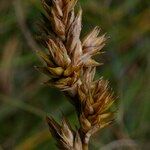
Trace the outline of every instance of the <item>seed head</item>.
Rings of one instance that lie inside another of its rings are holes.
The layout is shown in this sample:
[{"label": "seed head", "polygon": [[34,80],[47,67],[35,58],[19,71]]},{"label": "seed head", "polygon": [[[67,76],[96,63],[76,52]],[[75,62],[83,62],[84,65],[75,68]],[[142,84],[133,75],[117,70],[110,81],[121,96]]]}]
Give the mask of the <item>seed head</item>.
[{"label": "seed head", "polygon": [[77,14],[75,13],[74,8],[78,0],[41,0],[46,13],[43,17],[42,22],[40,26],[40,31],[39,40],[48,51],[47,52],[41,51],[37,52],[39,56],[43,59],[45,63],[45,67],[37,67],[37,69],[47,75],[48,75],[49,79],[46,84],[57,87],[61,90],[65,91],[69,91],[71,95],[75,95],[77,88],[77,84],[81,84],[80,78],[82,75],[82,68],[87,67],[101,65],[93,59],[91,58],[95,55],[104,47],[105,40],[106,40],[105,36],[98,36],[100,31],[97,27],[91,32],[81,41],[80,39],[80,35],[82,27],[82,11],[80,8]]},{"label": "seed head", "polygon": [[80,112],[79,114],[80,118],[79,118],[82,130],[85,133],[87,133],[94,128],[97,127],[96,133],[99,129],[103,128],[111,123],[114,119],[114,114],[110,109],[113,104],[115,100],[114,96],[108,85],[108,81],[106,81],[102,78],[96,81],[92,81],[95,73],[95,69],[88,69],[88,71],[86,71],[84,78],[84,80],[80,86],[78,86],[78,100],[81,105],[80,106]]},{"label": "seed head", "polygon": [[105,45],[106,38],[105,35],[99,36],[100,32],[100,28],[96,27],[86,36],[81,41],[80,36],[82,28],[82,11],[80,8],[76,14],[74,10],[77,0],[42,0],[43,7],[46,13],[47,14],[42,14],[43,18],[39,26],[40,31],[39,33],[38,40],[45,48],[48,52],[42,51],[38,51],[37,53],[44,62],[44,66],[35,68],[48,76],[49,80],[44,83],[56,87],[64,93],[68,97],[75,108],[80,123],[80,127],[75,132],[71,127],[68,122],[64,117],[62,120],[62,125],[58,124],[52,117],[50,118],[47,117],[47,121],[50,130],[53,136],[57,141],[58,149],[65,150],[87,150],[90,137],[94,133],[108,125],[113,121],[114,117],[114,113],[111,109],[115,99],[113,94],[108,85],[108,82],[102,78],[94,82],[95,71],[97,66],[102,64],[94,60],[93,56],[100,54],[102,49]]},{"label": "seed head", "polygon": [[50,131],[57,141],[57,145],[60,150],[82,150],[82,144],[80,136],[77,130],[75,133],[71,127],[68,122],[64,117],[62,120],[62,125],[59,125],[56,121],[55,122],[53,118],[48,118],[47,116],[47,122],[49,126]]}]

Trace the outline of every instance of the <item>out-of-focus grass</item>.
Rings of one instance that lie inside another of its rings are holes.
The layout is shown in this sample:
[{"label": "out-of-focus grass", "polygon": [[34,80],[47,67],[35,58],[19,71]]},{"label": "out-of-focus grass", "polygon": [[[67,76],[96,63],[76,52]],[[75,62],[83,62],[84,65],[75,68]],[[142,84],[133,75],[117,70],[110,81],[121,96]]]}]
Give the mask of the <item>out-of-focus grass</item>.
[{"label": "out-of-focus grass", "polygon": [[[106,149],[117,149],[121,150],[123,146],[127,149],[137,149],[148,150],[150,146],[149,144],[150,132],[149,128],[150,112],[150,85],[150,73],[149,67],[150,69],[149,37],[150,17],[149,0],[126,0],[122,1],[118,0],[80,0],[80,3],[84,11],[83,14],[83,31],[82,35],[84,35],[95,26],[98,25],[102,28],[102,33],[106,32],[110,37],[105,48],[106,53],[102,56],[96,58],[105,63],[105,65],[99,68],[97,72],[97,78],[104,75],[104,78],[109,79],[112,86],[119,98],[117,103],[119,107],[117,116],[116,123],[109,128],[103,130],[101,133],[94,136],[91,145],[91,150]],[[41,84],[42,82],[46,80],[46,77],[35,71],[33,66],[40,63],[36,55],[33,53],[35,49],[41,48],[35,41],[33,36],[36,30],[36,23],[40,18],[40,11],[42,11],[40,1],[34,0],[25,0],[27,1],[15,0],[11,1],[1,0],[0,3],[0,149],[9,150],[41,150],[56,149],[54,142],[49,133],[44,117],[46,114],[53,115],[59,120],[61,112],[62,110],[64,112],[72,123],[72,125],[76,125],[77,119],[74,113],[72,106],[68,103],[63,95],[55,89],[52,89]]]}]

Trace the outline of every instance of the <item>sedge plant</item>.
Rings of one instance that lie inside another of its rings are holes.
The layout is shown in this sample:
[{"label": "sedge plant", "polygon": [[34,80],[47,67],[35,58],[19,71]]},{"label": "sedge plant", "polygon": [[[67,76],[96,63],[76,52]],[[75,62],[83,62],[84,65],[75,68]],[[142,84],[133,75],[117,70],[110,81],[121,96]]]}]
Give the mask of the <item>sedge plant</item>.
[{"label": "sedge plant", "polygon": [[46,119],[52,136],[56,139],[58,148],[61,150],[88,150],[89,146],[90,137],[97,132],[103,128],[109,125],[113,122],[114,118],[114,112],[110,109],[115,100],[114,94],[109,87],[108,82],[102,78],[95,80],[94,79],[95,74],[97,65],[98,66],[102,64],[94,60],[94,56],[102,53],[102,49],[105,45],[106,37],[105,35],[99,35],[100,31],[99,27],[96,27],[82,39],[80,37],[82,26],[82,11],[80,7],[76,13],[75,6],[78,0],[42,0],[42,4],[46,14],[42,14],[42,19],[40,25],[39,24],[40,30],[38,36],[38,40],[47,50],[47,52],[43,51],[38,51],[37,54],[41,57],[44,62],[43,66],[36,67],[37,70],[47,75],[49,80],[44,83],[55,88],[63,92],[70,102],[74,107],[79,121],[80,126],[74,130],[73,129],[68,121],[65,116],[62,119],[62,124],[57,123],[53,117],[47,117]]}]

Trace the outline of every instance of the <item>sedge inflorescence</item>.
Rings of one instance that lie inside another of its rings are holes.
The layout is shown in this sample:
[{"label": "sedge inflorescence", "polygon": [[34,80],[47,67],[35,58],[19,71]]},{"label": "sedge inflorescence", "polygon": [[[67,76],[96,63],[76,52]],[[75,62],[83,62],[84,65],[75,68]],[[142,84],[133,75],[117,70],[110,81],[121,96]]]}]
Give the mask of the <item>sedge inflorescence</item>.
[{"label": "sedge inflorescence", "polygon": [[49,80],[45,82],[46,84],[57,88],[62,91],[69,99],[75,108],[79,121],[80,125],[79,129],[73,130],[65,117],[63,117],[61,125],[56,122],[52,117],[47,117],[47,121],[51,132],[53,136],[57,141],[58,147],[62,150],[84,150],[88,149],[88,145],[90,137],[99,130],[105,127],[111,123],[114,119],[114,113],[110,109],[115,99],[113,93],[108,86],[108,82],[101,78],[95,81],[94,78],[97,66],[102,64],[94,60],[93,56],[102,53],[102,49],[105,45],[106,38],[105,34],[100,36],[100,30],[97,26],[86,36],[81,40],[80,36],[82,27],[82,12],[81,7],[76,14],[74,9],[77,2],[77,0],[42,0],[43,7],[46,13],[42,15],[43,17],[40,26],[40,30],[38,40],[47,50],[47,52],[41,51],[36,52],[44,61],[44,65],[35,68],[48,76]]}]

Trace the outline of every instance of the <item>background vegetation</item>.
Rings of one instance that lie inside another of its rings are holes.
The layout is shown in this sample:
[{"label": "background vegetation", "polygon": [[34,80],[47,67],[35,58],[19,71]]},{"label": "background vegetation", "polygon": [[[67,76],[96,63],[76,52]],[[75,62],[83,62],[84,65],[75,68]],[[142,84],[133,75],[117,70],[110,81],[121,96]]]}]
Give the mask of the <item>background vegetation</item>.
[{"label": "background vegetation", "polygon": [[[150,147],[150,123],[150,96],[149,92],[150,88],[150,52],[149,45],[150,41],[149,37],[150,17],[149,0],[144,0],[79,0],[83,10],[83,31],[82,35],[84,35],[95,26],[98,25],[102,28],[102,33],[107,33],[110,37],[105,48],[106,53],[96,58],[105,64],[98,69],[97,74],[97,78],[101,76],[109,80],[116,94],[119,97],[117,102],[119,107],[116,122],[110,128],[104,129],[98,134],[94,136],[91,145],[91,150],[108,150],[135,149],[148,150]],[[46,114],[55,116],[58,121],[62,110],[72,123],[77,125],[77,119],[71,105],[67,102],[65,97],[56,89],[52,89],[41,84],[47,78],[35,70],[34,66],[40,63],[34,51],[41,48],[35,41],[33,36],[37,29],[36,24],[40,19],[40,11],[42,11],[40,0],[1,0],[0,3],[0,150],[55,150],[54,142],[49,134],[48,127],[45,121]]]}]

